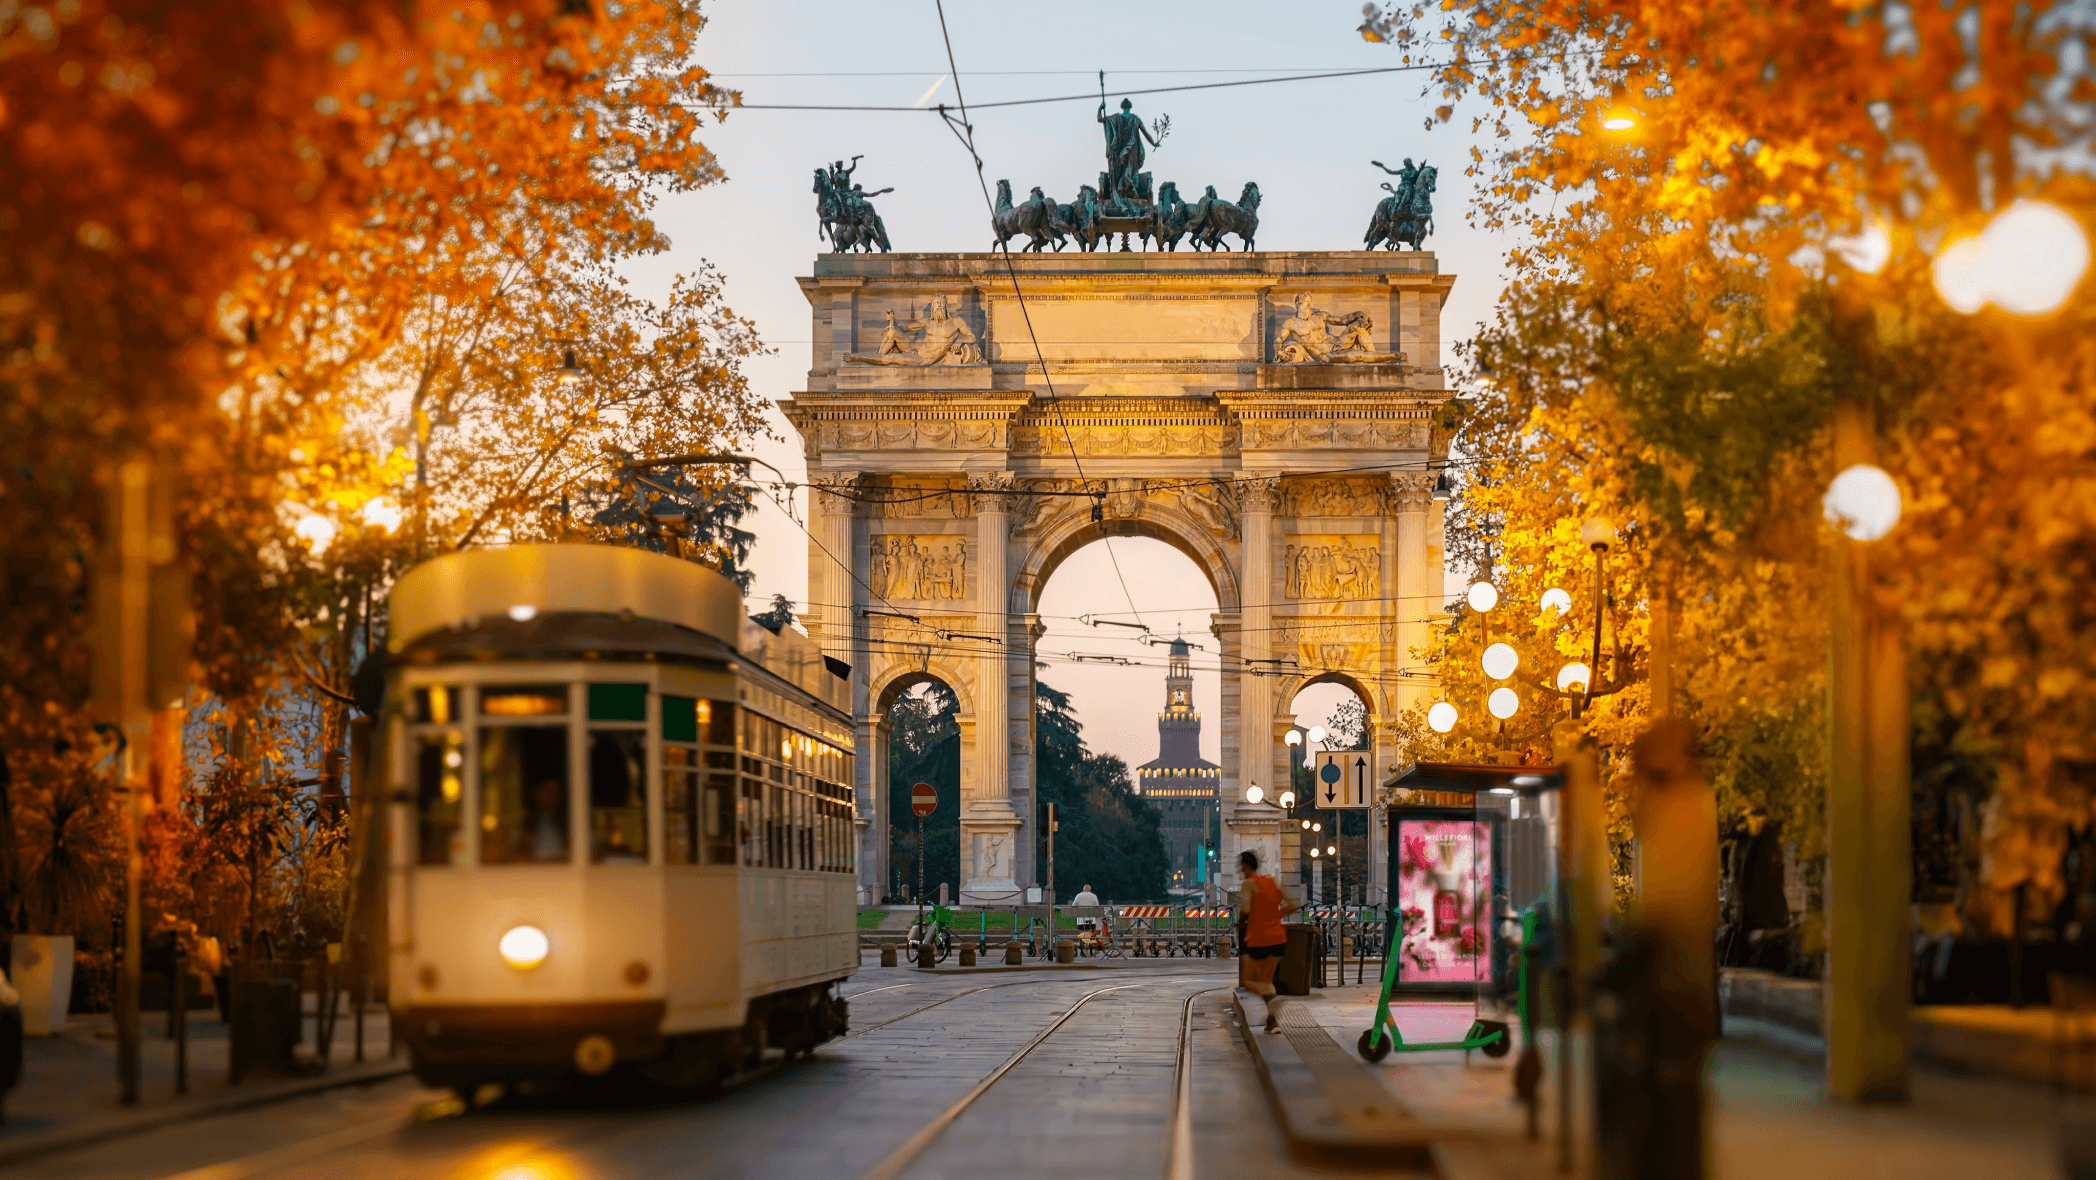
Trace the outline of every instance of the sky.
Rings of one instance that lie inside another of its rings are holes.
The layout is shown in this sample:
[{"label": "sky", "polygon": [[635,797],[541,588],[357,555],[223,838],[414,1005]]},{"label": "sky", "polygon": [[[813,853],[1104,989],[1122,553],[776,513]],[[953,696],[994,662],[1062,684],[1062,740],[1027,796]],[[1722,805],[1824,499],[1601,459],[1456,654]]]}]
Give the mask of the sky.
[{"label": "sky", "polygon": [[[896,188],[875,201],[896,250],[912,252],[979,251],[990,247],[987,204],[966,149],[931,107],[956,101],[935,5],[927,0],[856,3],[731,1],[708,4],[696,60],[751,103],[924,106],[901,111],[740,110],[704,133],[728,179],[658,207],[671,250],[627,269],[641,292],[663,293],[676,275],[710,264],[724,274],[727,305],[756,324],[771,353],[744,366],[756,392],[773,403],[804,387],[810,348],[810,309],[795,280],[810,273],[819,250],[811,174],[823,162],[863,154],[855,179],[867,189]],[[1020,194],[1037,184],[1064,202],[1103,168],[1103,134],[1094,119],[1102,69],[1111,101],[1132,90],[1399,65],[1395,51],[1359,38],[1359,0],[1153,5],[1069,1],[1051,6],[947,2],[946,25],[988,186],[1006,177]],[[1504,238],[1467,227],[1469,121],[1425,127],[1433,106],[1420,73],[1384,74],[1133,96],[1138,115],[1170,115],[1170,133],[1145,167],[1191,194],[1210,184],[1226,196],[1257,180],[1263,195],[1257,244],[1268,251],[1357,249],[1387,177],[1368,162],[1411,159],[1439,166],[1434,250],[1442,273],[1459,276],[1443,314],[1443,356],[1488,316],[1503,284]],[[1208,620],[1215,596],[1193,562],[1160,542],[1125,537],[1079,550],[1050,579],[1040,609],[1053,618],[1042,650],[1116,655],[1155,667],[1052,663],[1042,679],[1073,694],[1089,743],[1137,765],[1156,756],[1155,714],[1163,693],[1162,651],[1073,621],[1092,611],[1140,611],[1160,635],[1183,623],[1189,642],[1209,644],[1194,660],[1205,757],[1219,760],[1219,684]],[[767,503],[754,518],[753,603],[807,597],[807,538],[791,518]],[[751,452],[798,480],[806,474],[797,434],[774,410],[771,437]],[[1345,690],[1319,685],[1297,703],[1302,723],[1322,722]],[[1064,94],[1090,98],[999,109],[978,104]],[[793,496],[799,519],[808,521],[805,492]]]}]

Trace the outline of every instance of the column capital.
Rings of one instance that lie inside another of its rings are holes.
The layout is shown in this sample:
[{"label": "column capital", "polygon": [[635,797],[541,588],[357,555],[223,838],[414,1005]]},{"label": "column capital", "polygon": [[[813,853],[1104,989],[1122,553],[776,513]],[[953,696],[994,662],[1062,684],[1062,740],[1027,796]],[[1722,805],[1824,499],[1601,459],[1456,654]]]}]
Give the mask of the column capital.
[{"label": "column capital", "polygon": [[991,475],[971,476],[968,480],[968,489],[976,513],[1008,513],[1012,511],[1018,490],[1012,476],[1006,473],[996,473]]},{"label": "column capital", "polygon": [[858,496],[863,473],[856,471],[827,471],[809,476],[809,486],[817,492],[817,507],[826,514],[853,515],[858,507]]},{"label": "column capital", "polygon": [[1436,480],[1435,474],[1430,471],[1392,472],[1388,477],[1391,502],[1394,510],[1401,513],[1424,513],[1429,509]]},{"label": "column capital", "polygon": [[1253,477],[1239,481],[1239,497],[1242,510],[1246,513],[1273,513],[1279,505],[1282,478],[1274,477]]}]

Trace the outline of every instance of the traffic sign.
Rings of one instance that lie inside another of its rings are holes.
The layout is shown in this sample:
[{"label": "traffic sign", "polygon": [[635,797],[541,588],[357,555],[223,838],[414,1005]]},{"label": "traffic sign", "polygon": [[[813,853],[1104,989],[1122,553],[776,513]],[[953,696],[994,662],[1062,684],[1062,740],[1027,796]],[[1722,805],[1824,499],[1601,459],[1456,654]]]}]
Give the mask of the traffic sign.
[{"label": "traffic sign", "polygon": [[1370,807],[1373,794],[1375,758],[1373,751],[1322,751],[1315,754],[1313,768],[1313,792],[1315,807],[1322,809],[1364,809]]},{"label": "traffic sign", "polygon": [[936,810],[938,803],[938,795],[936,789],[929,783],[919,782],[913,786],[911,796],[911,806],[913,813],[919,817],[927,817]]}]

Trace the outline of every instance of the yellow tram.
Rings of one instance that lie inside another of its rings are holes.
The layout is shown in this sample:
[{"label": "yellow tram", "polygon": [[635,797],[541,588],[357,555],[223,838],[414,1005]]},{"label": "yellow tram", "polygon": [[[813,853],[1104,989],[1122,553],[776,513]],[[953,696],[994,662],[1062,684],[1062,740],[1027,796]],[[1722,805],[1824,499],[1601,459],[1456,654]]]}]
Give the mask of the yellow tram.
[{"label": "yellow tram", "polygon": [[637,549],[563,543],[454,553],[415,567],[392,590],[385,739],[391,785],[390,978],[393,1019],[421,1081],[468,1092],[488,1082],[637,1070],[669,1084],[704,1086],[758,1061],[767,1045],[799,1053],[844,1031],[849,1014],[835,987],[858,968],[848,670],[789,627],[775,635],[746,616],[735,584],[696,564]]}]

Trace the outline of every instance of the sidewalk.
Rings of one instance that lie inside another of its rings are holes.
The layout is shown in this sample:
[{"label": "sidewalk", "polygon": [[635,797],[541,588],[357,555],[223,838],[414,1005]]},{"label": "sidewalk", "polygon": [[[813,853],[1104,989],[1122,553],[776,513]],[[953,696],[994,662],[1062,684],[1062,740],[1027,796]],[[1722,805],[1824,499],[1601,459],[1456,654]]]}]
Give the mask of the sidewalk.
[{"label": "sidewalk", "polygon": [[[1824,1100],[1820,1066],[1795,1055],[1734,1039],[1721,1042],[1711,1069],[1713,1174],[1723,1180],[1782,1176],[1784,1180],[1859,1180],[1883,1176],[1911,1180],[2056,1180],[2064,1175],[2064,1144],[2096,1128],[2096,1099],[2009,1078],[1963,1076],[1922,1064],[1912,1071],[1912,1099],[1905,1106],[1833,1107]],[[1362,1064],[1352,1047],[1373,1016],[1376,987],[1329,988],[1307,999],[1289,1000],[1315,1021],[1414,1116],[1435,1128],[1435,1154],[1440,1173],[1452,1180],[1555,1175],[1555,1037],[1547,1032],[1539,1037],[1545,1062],[1538,1142],[1526,1142],[1523,1109],[1512,1098],[1512,1069],[1519,1052],[1496,1060],[1455,1051],[1394,1054],[1378,1065]],[[1402,1002],[1392,1009],[1408,1042],[1458,1038],[1472,1018],[1469,1004]]]},{"label": "sidewalk", "polygon": [[[73,1016],[58,1036],[26,1038],[23,1078],[5,1099],[5,1122],[0,1124],[0,1168],[66,1148],[332,1088],[387,1079],[407,1072],[407,1055],[387,1058],[388,1024],[385,1008],[374,1004],[365,1012],[365,1062],[355,1063],[354,1022],[345,1005],[337,1026],[327,1069],[309,1076],[253,1075],[238,1086],[227,1084],[227,1027],[214,1011],[196,1010],[189,1012],[188,1094],[175,1095],[175,1042],[166,1035],[166,1012],[145,1013],[142,1019],[140,1102],[129,1108],[118,1104],[117,1046],[108,1014]],[[314,1050],[313,1001],[309,995],[302,1056]]]}]

